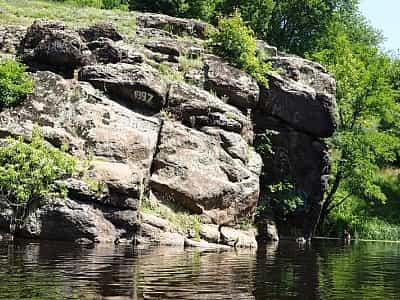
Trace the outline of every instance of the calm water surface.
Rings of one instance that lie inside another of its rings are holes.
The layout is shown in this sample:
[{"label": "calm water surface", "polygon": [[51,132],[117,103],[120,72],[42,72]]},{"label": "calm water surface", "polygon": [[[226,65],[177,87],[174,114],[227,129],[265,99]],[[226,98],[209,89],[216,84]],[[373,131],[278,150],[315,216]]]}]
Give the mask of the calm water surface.
[{"label": "calm water surface", "polygon": [[393,244],[362,242],[346,246],[334,241],[316,241],[309,247],[300,247],[293,242],[282,242],[257,251],[215,252],[169,248],[137,249],[127,246],[97,246],[93,248],[61,243],[15,241],[11,243],[0,243],[0,299],[177,299],[383,299],[400,299],[400,244]]}]

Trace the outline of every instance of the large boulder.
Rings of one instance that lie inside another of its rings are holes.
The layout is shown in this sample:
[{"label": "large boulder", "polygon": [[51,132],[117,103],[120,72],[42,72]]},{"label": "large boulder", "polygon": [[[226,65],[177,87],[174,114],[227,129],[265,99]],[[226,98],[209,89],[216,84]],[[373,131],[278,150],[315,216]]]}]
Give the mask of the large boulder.
[{"label": "large boulder", "polygon": [[102,211],[87,204],[83,204],[67,199],[61,200],[52,200],[46,205],[32,212],[25,221],[21,230],[21,234],[26,237],[31,238],[47,240],[74,241],[85,239],[91,242],[113,242],[120,234],[113,224],[106,219]]},{"label": "large boulder", "polygon": [[258,200],[259,190],[259,181],[258,176],[251,172],[242,161],[233,158],[221,148],[220,143],[217,139],[195,130],[189,128],[175,122],[164,122],[160,135],[160,141],[157,154],[154,159],[153,172],[151,179],[151,187],[154,193],[166,201],[172,201],[194,213],[208,215],[213,222],[217,224],[230,222],[235,224],[242,219],[250,217],[254,212]]},{"label": "large boulder", "polygon": [[[143,186],[149,178],[152,161],[156,148],[160,123],[158,119],[146,117],[132,111],[100,94],[87,83],[79,83],[73,80],[66,80],[56,74],[48,72],[38,72],[34,75],[35,87],[33,92],[21,106],[11,109],[7,109],[0,113],[0,136],[24,136],[29,137],[34,126],[39,126],[46,140],[57,146],[68,144],[71,152],[82,160],[86,160],[89,166],[87,171],[88,185],[97,190],[102,195],[96,200],[102,204],[124,209],[137,209],[137,202],[140,197]],[[82,190],[82,186],[78,185],[74,190]]]},{"label": "large boulder", "polygon": [[201,38],[206,38],[207,30],[211,25],[201,21],[190,19],[185,19],[177,18],[165,15],[149,13],[141,14],[136,18],[137,24],[142,27],[149,28],[166,29],[171,32],[175,34],[182,35],[186,34],[194,36]]},{"label": "large boulder", "polygon": [[187,126],[195,128],[200,128],[205,126],[212,127],[216,127],[227,131],[239,133],[249,140],[252,140],[251,127],[251,121],[238,109],[225,103],[217,97],[201,89],[183,82],[176,82],[171,85],[168,98],[168,110],[170,111],[180,120]]},{"label": "large boulder", "polygon": [[83,37],[85,41],[90,42],[97,40],[101,38],[105,38],[109,39],[113,41],[118,41],[123,40],[123,39],[122,35],[118,32],[112,23],[106,22],[102,22],[104,23],[98,23],[91,26],[87,28],[83,28],[79,30],[79,34]]},{"label": "large boulder", "polygon": [[27,30],[25,37],[21,43],[20,52],[23,61],[34,69],[51,70],[64,74],[68,76],[72,76],[73,71],[86,63],[88,59],[87,55],[84,51],[84,45],[79,35],[74,31],[70,29],[61,23],[42,20],[36,20]]},{"label": "large boulder", "polygon": [[270,59],[275,69],[281,75],[275,74],[269,75],[269,89],[261,87],[260,103],[259,108],[267,116],[274,116],[286,122],[295,129],[312,135],[318,137],[327,137],[331,136],[336,128],[336,122],[335,81],[320,65],[297,57],[275,57]]},{"label": "large boulder", "polygon": [[204,73],[205,71],[205,89],[213,91],[220,97],[227,98],[228,103],[245,111],[248,109],[253,109],[257,107],[260,91],[257,81],[245,72],[234,67],[214,56],[208,56],[205,60]]},{"label": "large boulder", "polygon": [[108,64],[109,63],[117,63],[128,59],[128,51],[117,46],[111,39],[105,38],[99,38],[99,39],[91,42],[87,44],[88,48],[91,50],[92,54],[95,58],[98,63]]},{"label": "large boulder", "polygon": [[168,89],[168,85],[164,81],[158,71],[146,64],[134,65],[121,63],[117,64],[95,65],[84,67],[79,73],[80,80],[89,82],[97,88],[100,89],[124,102],[128,106],[132,107],[139,106],[158,111],[165,106]]}]

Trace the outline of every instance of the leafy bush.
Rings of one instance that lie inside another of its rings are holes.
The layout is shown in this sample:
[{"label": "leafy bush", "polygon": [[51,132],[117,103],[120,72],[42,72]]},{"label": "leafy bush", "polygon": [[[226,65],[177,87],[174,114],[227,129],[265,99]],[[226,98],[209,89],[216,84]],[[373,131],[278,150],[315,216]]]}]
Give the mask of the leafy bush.
[{"label": "leafy bush", "polygon": [[64,191],[62,186],[56,181],[63,178],[71,176],[75,171],[76,162],[74,158],[65,153],[65,147],[59,150],[45,143],[43,137],[38,129],[34,129],[32,135],[32,139],[30,143],[24,143],[22,138],[18,139],[8,138],[3,147],[0,147],[0,197],[9,202],[16,204],[26,204],[35,201],[42,201],[46,198],[52,196],[62,196]]},{"label": "leafy bush", "polygon": [[302,195],[296,192],[294,185],[290,180],[284,180],[276,184],[267,187],[267,194],[270,199],[273,210],[275,216],[278,220],[285,221],[289,214],[296,212],[299,208],[304,208],[305,203]]},{"label": "leafy bush", "polygon": [[23,100],[26,95],[32,91],[33,85],[32,81],[25,71],[26,69],[25,65],[9,59],[4,60],[0,61],[0,109],[17,105]]},{"label": "leafy bush", "polygon": [[238,11],[230,17],[221,19],[218,24],[218,31],[211,31],[209,34],[210,37],[208,43],[209,46],[215,54],[228,60],[233,65],[245,71],[254,77],[254,78],[267,87],[268,83],[266,76],[271,69],[271,65],[261,61],[262,60],[256,56],[256,42],[253,30],[245,25],[245,24]]}]

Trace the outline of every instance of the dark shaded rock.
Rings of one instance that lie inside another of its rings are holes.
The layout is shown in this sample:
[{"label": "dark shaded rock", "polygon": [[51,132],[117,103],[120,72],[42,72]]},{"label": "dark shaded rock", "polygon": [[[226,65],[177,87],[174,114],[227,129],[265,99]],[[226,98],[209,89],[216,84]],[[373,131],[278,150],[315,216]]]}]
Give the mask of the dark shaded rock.
[{"label": "dark shaded rock", "polygon": [[220,97],[226,97],[228,103],[243,110],[252,109],[256,108],[259,98],[260,90],[256,80],[246,73],[238,69],[233,67],[216,57],[208,56],[205,60],[205,83],[204,85],[205,89],[213,91]]},{"label": "dark shaded rock", "polygon": [[202,38],[206,38],[206,33],[208,29],[211,25],[201,21],[189,19],[183,19],[172,17],[164,15],[149,13],[144,14],[140,14],[136,19],[138,25],[142,27],[163,29],[178,35],[188,34],[197,37]]},{"label": "dark shaded rock", "polygon": [[10,224],[12,220],[13,216],[13,212],[12,207],[2,200],[0,200],[0,231],[9,232],[10,228]]},{"label": "dark shaded rock", "polygon": [[230,221],[235,222],[250,216],[254,212],[259,193],[259,187],[258,176],[249,171],[243,163],[230,157],[221,147],[218,140],[205,134],[172,122],[164,122],[161,132],[158,152],[155,157],[153,167],[153,173],[151,179],[151,188],[156,195],[169,201],[173,201],[195,213],[205,213],[217,224]]},{"label": "dark shaded rock", "polygon": [[[167,61],[179,63],[180,61],[180,57],[184,56],[188,59],[195,59],[201,56],[204,51],[202,43],[200,43],[195,40],[186,40],[175,38],[148,38],[144,43],[144,47],[154,53],[152,56],[158,57],[154,54],[158,54],[158,56],[164,56],[163,61]],[[152,58],[157,61],[161,63],[161,60]]]},{"label": "dark shaded rock", "polygon": [[77,33],[69,29],[61,23],[51,22],[44,20],[36,20],[27,30],[26,36],[21,44],[20,51],[20,55],[23,61],[31,67],[35,69],[46,70],[52,70],[66,75],[71,76],[74,69],[85,64],[88,58],[84,52],[84,45]]},{"label": "dark shaded rock", "polygon": [[242,134],[247,140],[251,141],[252,137],[251,130],[251,122],[246,116],[242,114],[240,110],[225,103],[215,96],[201,89],[183,82],[176,82],[171,85],[168,100],[168,110],[174,113],[174,115],[186,125],[191,127],[198,128],[205,126],[216,127],[229,131],[236,132]]},{"label": "dark shaded rock", "polygon": [[165,104],[168,87],[161,77],[158,71],[147,65],[132,65],[122,63],[118,64],[85,66],[79,73],[80,80],[89,82],[97,88],[103,90],[107,93],[124,101],[129,106],[134,106],[138,105],[155,110],[160,110]]},{"label": "dark shaded rock", "polygon": [[331,136],[336,128],[336,122],[335,81],[325,71],[321,66],[303,59],[295,57],[280,57],[271,59],[275,68],[283,74],[281,75],[269,75],[269,89],[261,88],[260,104],[259,109],[265,113],[267,117],[270,115],[277,117],[296,129],[318,137],[327,137]]},{"label": "dark shaded rock", "polygon": [[123,60],[127,61],[128,57],[127,51],[116,46],[110,39],[105,38],[101,38],[87,44],[87,46],[95,57],[97,62],[106,64],[111,63],[117,63]]},{"label": "dark shaded rock", "polygon": [[177,44],[177,40],[171,39],[154,39],[145,42],[144,46],[149,49],[153,51],[168,55],[176,56],[180,56],[182,52],[182,49],[180,49],[179,44],[178,42]]},{"label": "dark shaded rock", "polygon": [[330,167],[328,149],[324,143],[311,136],[284,125],[278,120],[271,117],[266,120],[263,116],[259,122],[256,121],[258,132],[263,133],[266,128],[275,130],[279,133],[270,137],[272,142],[273,154],[267,154],[263,155],[264,164],[265,168],[263,182],[275,183],[291,177],[295,183],[296,192],[303,196],[304,203],[303,207],[298,211],[305,234],[308,235],[313,233],[317,224],[323,201],[323,197],[326,190]]},{"label": "dark shaded rock", "polygon": [[68,199],[62,200],[53,200],[48,204],[30,214],[21,230],[20,234],[26,237],[31,238],[47,240],[74,241],[85,238],[91,241],[106,242],[113,242],[119,234],[116,228],[110,222],[106,220],[101,210],[94,208],[90,205],[77,203]]},{"label": "dark shaded rock", "polygon": [[86,40],[84,41],[91,42],[97,40],[100,38],[106,38],[114,41],[118,41],[123,40],[123,39],[122,35],[118,33],[118,32],[112,23],[106,22],[102,23],[98,23],[94,25],[87,28],[83,28],[79,30],[79,34]]},{"label": "dark shaded rock", "polygon": [[138,227],[139,227],[138,212],[133,210],[123,210],[121,211],[116,211],[108,213],[105,214],[105,217],[112,223],[116,226],[127,230],[127,232],[133,233],[137,231]]}]

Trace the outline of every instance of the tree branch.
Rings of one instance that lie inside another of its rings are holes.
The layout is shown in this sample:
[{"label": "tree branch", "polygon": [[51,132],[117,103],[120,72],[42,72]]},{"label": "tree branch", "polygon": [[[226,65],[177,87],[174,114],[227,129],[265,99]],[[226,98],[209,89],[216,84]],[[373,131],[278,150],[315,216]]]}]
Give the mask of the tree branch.
[{"label": "tree branch", "polygon": [[328,215],[334,208],[338,207],[344,203],[352,194],[353,193],[350,193],[347,195],[338,202],[329,207],[326,208],[327,214]]}]

